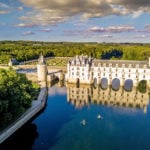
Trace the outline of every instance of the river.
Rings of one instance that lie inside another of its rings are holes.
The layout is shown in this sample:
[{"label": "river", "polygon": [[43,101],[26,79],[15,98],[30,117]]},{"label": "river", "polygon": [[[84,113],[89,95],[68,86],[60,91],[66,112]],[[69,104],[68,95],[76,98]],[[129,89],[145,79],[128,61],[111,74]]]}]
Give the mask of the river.
[{"label": "river", "polygon": [[[47,102],[45,109],[30,121],[10,138],[5,142],[1,145],[0,149],[3,150],[72,150],[128,150],[142,150],[140,149],[148,150],[150,147],[150,115],[149,98],[146,93],[139,96],[135,95],[138,93],[136,89],[134,89],[130,92],[125,91],[122,89],[118,91],[113,90],[109,88],[104,90],[97,87],[86,86],[82,86],[78,87],[72,85],[65,87],[67,86],[60,87],[55,85],[49,88]],[[115,94],[116,92],[120,93],[120,96]]]}]

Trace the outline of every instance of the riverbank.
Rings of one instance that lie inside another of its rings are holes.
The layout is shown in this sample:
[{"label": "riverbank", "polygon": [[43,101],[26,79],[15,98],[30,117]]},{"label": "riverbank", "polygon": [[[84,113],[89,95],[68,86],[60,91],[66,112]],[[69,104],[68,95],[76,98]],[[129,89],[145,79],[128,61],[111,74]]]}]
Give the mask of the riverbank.
[{"label": "riverbank", "polygon": [[47,95],[47,87],[42,87],[39,94],[38,98],[32,102],[32,106],[24,113],[14,122],[9,126],[2,131],[0,133],[0,144],[6,140],[8,138],[20,128],[33,117],[40,111],[45,107]]}]

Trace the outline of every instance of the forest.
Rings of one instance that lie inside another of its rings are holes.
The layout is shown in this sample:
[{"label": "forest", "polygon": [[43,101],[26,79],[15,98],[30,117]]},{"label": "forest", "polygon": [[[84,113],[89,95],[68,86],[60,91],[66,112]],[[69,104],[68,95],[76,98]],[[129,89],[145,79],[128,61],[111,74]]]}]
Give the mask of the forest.
[{"label": "forest", "polygon": [[8,64],[9,59],[11,58],[15,58],[20,62],[30,60],[37,59],[42,52],[45,57],[70,57],[83,54],[84,55],[88,55],[98,59],[112,59],[133,60],[147,60],[150,55],[150,44],[130,43],[81,43],[61,42],[50,42],[30,41],[0,41],[0,64]]},{"label": "forest", "polygon": [[27,79],[25,75],[26,74],[19,74],[15,71],[11,69],[5,70],[7,69],[0,69],[0,130],[7,126],[7,125],[13,121],[19,116],[27,109],[31,106],[32,100],[36,99],[38,94],[39,94],[39,85],[28,80]]}]

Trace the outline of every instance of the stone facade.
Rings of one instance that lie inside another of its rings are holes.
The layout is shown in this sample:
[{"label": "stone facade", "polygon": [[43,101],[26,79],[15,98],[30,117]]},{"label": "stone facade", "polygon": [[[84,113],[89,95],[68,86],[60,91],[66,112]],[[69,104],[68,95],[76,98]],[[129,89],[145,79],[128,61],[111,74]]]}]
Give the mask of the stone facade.
[{"label": "stone facade", "polygon": [[86,56],[76,56],[68,61],[67,67],[66,80],[67,82],[72,83],[77,83],[77,82],[85,84],[90,84],[95,83],[100,84],[102,79],[105,78],[107,79],[108,85],[111,85],[114,78],[115,79],[119,79],[120,81],[120,85],[123,86],[126,80],[130,79],[133,81],[133,85],[136,86],[141,80],[145,80],[147,81],[147,85],[150,86],[150,58],[149,61],[137,61],[117,60],[100,60],[94,59],[90,57]]}]

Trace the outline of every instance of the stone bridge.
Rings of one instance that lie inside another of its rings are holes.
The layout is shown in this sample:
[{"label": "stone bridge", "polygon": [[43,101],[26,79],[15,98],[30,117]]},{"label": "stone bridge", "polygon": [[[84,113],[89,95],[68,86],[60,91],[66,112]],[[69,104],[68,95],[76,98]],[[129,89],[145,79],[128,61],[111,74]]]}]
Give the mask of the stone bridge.
[{"label": "stone bridge", "polygon": [[61,80],[60,81],[64,79],[64,74],[62,70],[60,69],[54,69],[54,68],[52,69],[47,67],[44,57],[41,55],[38,62],[37,67],[37,78],[40,83],[41,81],[41,83],[46,81],[47,82],[52,82],[57,79]]}]

